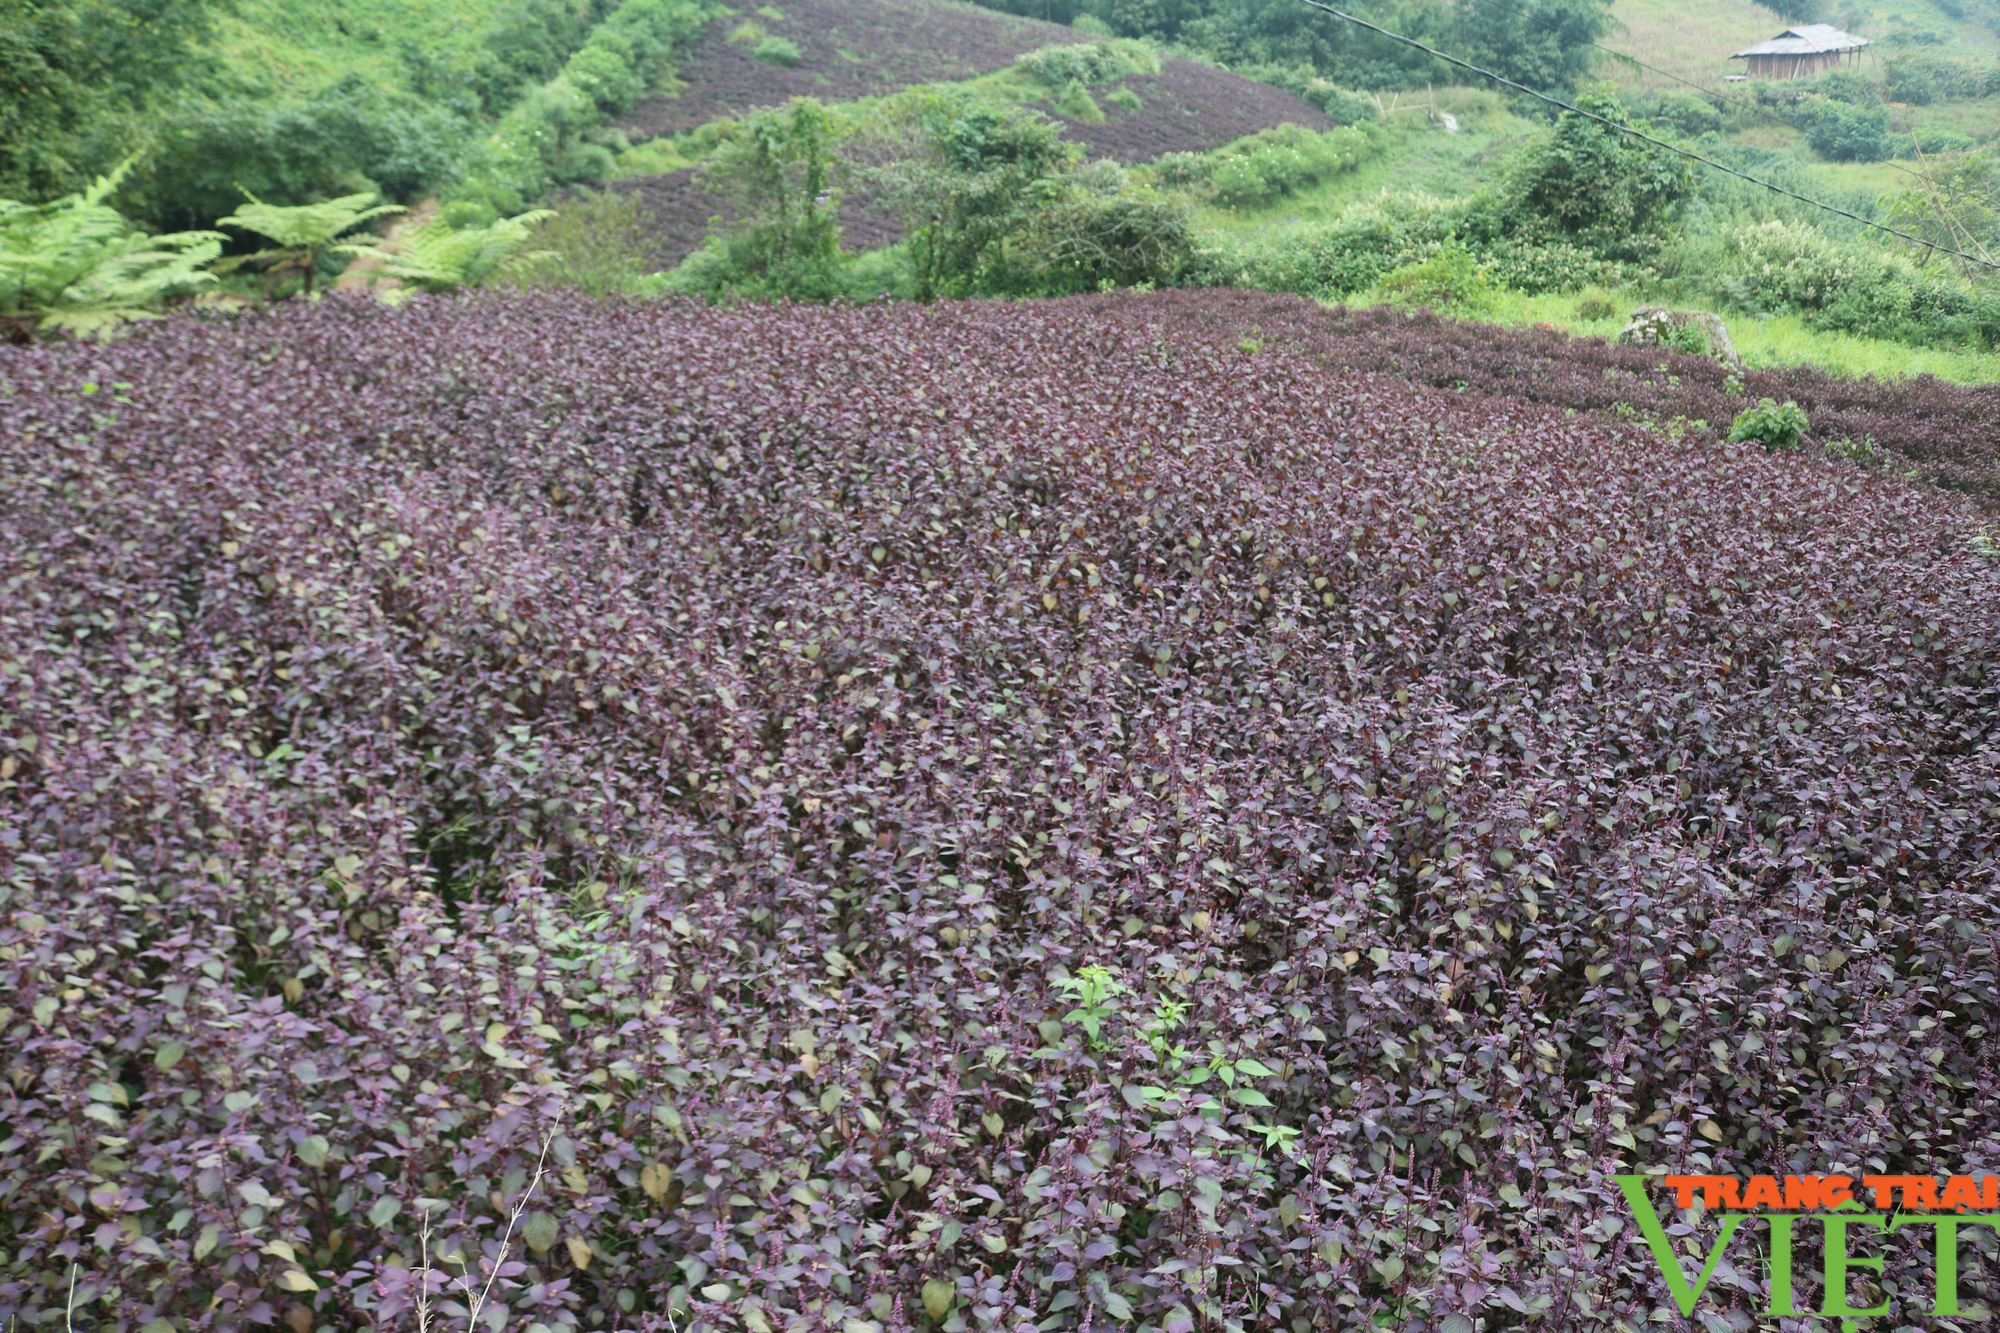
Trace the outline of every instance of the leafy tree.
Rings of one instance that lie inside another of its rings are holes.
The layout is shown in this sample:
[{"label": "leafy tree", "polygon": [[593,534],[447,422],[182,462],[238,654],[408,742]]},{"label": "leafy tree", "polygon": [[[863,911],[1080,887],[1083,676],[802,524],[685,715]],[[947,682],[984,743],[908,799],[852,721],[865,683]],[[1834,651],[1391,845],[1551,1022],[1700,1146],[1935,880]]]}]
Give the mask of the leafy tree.
[{"label": "leafy tree", "polygon": [[[1587,116],[1564,111],[1550,133],[1525,150],[1510,169],[1505,187],[1504,226],[1514,232],[1557,233],[1609,258],[1640,259],[1656,247],[1693,194],[1696,182],[1692,165],[1682,157]],[[1609,92],[1589,91],[1576,98],[1578,108],[1616,124],[1628,123],[1623,107]],[[1649,121],[1629,121],[1632,127],[1651,133]]]},{"label": "leafy tree", "polygon": [[1590,75],[1597,53],[1592,44],[1610,32],[1613,23],[1609,4],[1602,0],[1507,0],[1503,5],[1492,0],[1458,0],[1454,52],[1530,88],[1547,91],[1575,87]]},{"label": "leafy tree", "polygon": [[897,160],[872,175],[888,203],[908,219],[907,250],[915,292],[918,298],[1017,291],[1027,285],[1020,254],[1010,254],[1009,243],[1029,233],[1038,214],[1063,197],[1062,174],[1074,165],[1076,150],[1061,139],[1061,128],[1030,109],[996,107],[969,95],[928,91],[907,101],[893,119],[891,134],[902,138]]},{"label": "leafy tree", "polygon": [[[2000,259],[2000,162],[1990,148],[1975,151],[1926,157],[1921,168],[1921,183],[1892,195],[1887,201],[1891,223],[1940,246]],[[1981,277],[1991,273],[1981,265],[1974,270]]]},{"label": "leafy tree", "polygon": [[259,264],[275,272],[290,269],[302,271],[305,293],[312,294],[317,266],[323,257],[336,252],[359,253],[369,248],[361,244],[341,242],[343,237],[365,222],[384,215],[404,211],[396,204],[371,205],[378,196],[371,191],[313,204],[283,208],[254,199],[217,223],[250,231],[276,243],[276,248],[237,258],[233,264]]},{"label": "leafy tree", "polygon": [[95,174],[109,171],[145,138],[144,116],[209,67],[200,49],[224,0],[0,0],[0,147],[0,195],[39,201],[85,188]]},{"label": "leafy tree", "polygon": [[1113,163],[1099,162],[1070,175],[1066,187],[1039,212],[1020,244],[1023,266],[1031,276],[1033,292],[1052,295],[1122,286],[1166,285],[1181,278],[1194,249],[1190,204],[1184,199],[1133,186],[1126,174]]},{"label": "leafy tree", "polygon": [[219,256],[223,237],[211,231],[148,236],[104,202],[118,187],[125,168],[121,167],[78,193],[39,207],[0,198],[0,316],[11,339],[22,342],[35,330],[64,329],[80,335],[102,334],[132,320],[154,317],[148,308],[169,296],[215,281],[202,267]]},{"label": "leafy tree", "polygon": [[1811,94],[1799,100],[1794,115],[1805,128],[1809,145],[1822,156],[1835,161],[1882,161],[1892,156],[1896,145],[1889,131],[1888,109],[1881,105],[1856,105]]},{"label": "leafy tree", "polygon": [[729,285],[743,295],[826,299],[838,293],[841,257],[837,202],[835,145],[845,131],[823,104],[812,98],[796,98],[786,107],[746,118],[723,144],[710,162],[709,179],[735,199],[739,224],[724,244]]}]

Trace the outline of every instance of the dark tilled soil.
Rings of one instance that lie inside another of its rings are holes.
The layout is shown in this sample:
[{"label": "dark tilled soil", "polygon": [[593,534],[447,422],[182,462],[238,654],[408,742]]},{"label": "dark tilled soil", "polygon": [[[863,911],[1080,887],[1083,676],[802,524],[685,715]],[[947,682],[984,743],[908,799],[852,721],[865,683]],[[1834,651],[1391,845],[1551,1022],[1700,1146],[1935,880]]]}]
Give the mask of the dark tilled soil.
[{"label": "dark tilled soil", "polygon": [[[1051,111],[1047,113],[1066,127],[1067,138],[1088,145],[1092,156],[1109,157],[1127,165],[1147,161],[1169,152],[1206,150],[1287,122],[1318,131],[1333,128],[1337,123],[1288,92],[1194,61],[1171,59],[1158,75],[1137,75],[1091,90],[1107,116],[1102,124],[1086,124]],[[1107,101],[1105,96],[1119,86],[1130,88],[1142,100],[1140,109],[1130,112]]]},{"label": "dark tilled soil", "polygon": [[[781,0],[782,20],[771,20],[750,10],[715,21],[689,52],[676,73],[684,86],[677,96],[650,96],[618,125],[635,141],[695,128],[709,121],[779,104],[799,95],[830,101],[885,95],[912,84],[963,79],[1003,68],[1026,52],[1053,44],[1090,40],[1071,28],[943,0]],[[784,68],[754,59],[747,46],[728,39],[745,19],[757,21],[769,34],[793,40],[803,55],[796,67]]]},{"label": "dark tilled soil", "polygon": [[[672,268],[704,242],[711,217],[721,217],[726,225],[734,213],[727,198],[704,187],[696,168],[663,175],[612,182],[605,188],[639,196],[654,219],[650,253],[659,268]],[[890,244],[900,239],[904,230],[901,219],[872,209],[866,196],[844,198],[840,218],[843,248],[853,253]]]}]

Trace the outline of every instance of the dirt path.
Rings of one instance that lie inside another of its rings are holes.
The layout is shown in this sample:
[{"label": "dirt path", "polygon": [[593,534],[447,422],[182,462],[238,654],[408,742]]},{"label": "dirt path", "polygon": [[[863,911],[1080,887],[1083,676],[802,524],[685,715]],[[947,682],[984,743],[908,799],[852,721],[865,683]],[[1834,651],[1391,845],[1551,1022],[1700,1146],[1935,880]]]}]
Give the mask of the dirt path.
[{"label": "dirt path", "polygon": [[[401,286],[399,279],[377,275],[384,262],[375,256],[361,255],[355,257],[332,286],[335,291],[362,291],[393,290]],[[439,206],[436,198],[427,198],[394,220],[381,239],[382,248],[393,248],[398,238],[429,223],[437,216]]]}]

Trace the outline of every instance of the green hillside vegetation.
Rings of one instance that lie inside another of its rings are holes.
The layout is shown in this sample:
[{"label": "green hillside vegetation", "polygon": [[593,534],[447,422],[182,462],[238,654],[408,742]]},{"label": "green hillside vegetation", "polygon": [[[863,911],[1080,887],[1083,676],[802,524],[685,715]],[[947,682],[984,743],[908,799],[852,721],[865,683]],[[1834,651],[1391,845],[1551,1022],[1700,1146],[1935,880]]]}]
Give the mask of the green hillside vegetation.
[{"label": "green hillside vegetation", "polygon": [[[768,40],[779,11],[731,11],[686,0],[471,0],[405,17],[394,0],[364,0],[308,14],[271,0],[211,12],[185,0],[186,77],[156,70],[149,92],[112,91],[139,162],[118,201],[153,228],[199,231],[252,195],[281,208],[367,193],[393,203],[442,200],[424,244],[548,204],[576,218],[509,224],[503,234],[543,256],[535,265],[480,264],[488,280],[608,272],[634,294],[701,292],[713,299],[1056,294],[1125,285],[1248,285],[1340,302],[1421,305],[1473,317],[1613,334],[1642,303],[1720,311],[1749,364],[1804,360],[1843,370],[2000,378],[2000,294],[1982,265],[1956,261],[1494,88],[1282,4],[1078,7],[1064,15],[1096,40],[1034,49],[992,74],[840,104],[807,100],[632,145],[613,124],[650,89],[670,85],[675,54],[719,18],[735,40]],[[1534,10],[1541,23],[1498,24],[1489,0],[1443,9],[1377,5],[1381,19],[1775,184],[1956,250],[2000,246],[1994,139],[2000,132],[2000,13],[1979,0],[1812,7],[1784,16],[1744,0],[1702,0],[1670,10],[1649,0],[1566,0]],[[1087,126],[1141,104],[1144,78],[1191,56],[1287,89],[1337,122],[1332,130],[1283,125],[1205,152],[1174,152],[1131,167],[1091,161],[1051,116]],[[579,185],[692,171],[718,188],[711,243],[670,273],[648,261],[638,214],[599,237]],[[1730,52],[1788,20],[1833,21],[1880,35],[1870,61],[1816,80],[1724,82]],[[842,248],[840,199],[863,198],[903,239],[861,255]],[[1588,38],[1708,86],[1695,90],[1597,51]],[[279,295],[289,287],[241,274],[224,281],[240,295]],[[173,98],[187,113],[146,120],[146,98]],[[71,169],[105,147],[77,130]]]},{"label": "green hillside vegetation", "polygon": [[136,162],[117,199],[127,214],[158,228],[205,226],[252,195],[278,206],[299,206],[366,190],[406,203],[434,193],[470,200],[466,219],[483,222],[527,205],[553,187],[606,172],[613,152],[600,141],[602,124],[670,75],[674,52],[719,10],[698,0],[455,0],[433,6],[402,0],[344,0],[323,6],[283,0],[54,0],[0,13],[0,78],[25,92],[0,112],[0,196],[34,204],[71,193],[128,158]]},{"label": "green hillside vegetation", "polygon": [[[1438,71],[1373,65],[1377,89],[1343,89],[1327,75],[1358,70],[1354,46],[1289,47],[1275,40],[1238,55],[1233,68],[1302,92],[1310,85],[1366,112],[1330,135],[1278,129],[1205,154],[1173,154],[1122,174],[1120,187],[1184,207],[1189,251],[1150,270],[1178,283],[1244,283],[1335,301],[1429,303],[1461,314],[1614,334],[1635,306],[1656,303],[1720,310],[1750,365],[1803,360],[1855,372],[1936,373],[1963,381],[1995,378],[2000,308],[1980,268],[1946,261],[1854,222],[1577,123],[1566,129],[1534,104],[1489,88],[1413,83]],[[1987,92],[1993,64],[1974,39],[1991,30],[1968,20],[1935,42],[1898,19],[1877,63],[1814,82],[1722,84],[1731,51],[1778,30],[1786,20],[1759,6],[1713,0],[1715,24],[1685,24],[1708,42],[1681,63],[1712,81],[1720,96],[1687,89],[1608,58],[1595,61],[1608,83],[1577,76],[1563,92],[1778,185],[1958,248],[1991,238],[1964,232],[1967,218],[1992,216],[1986,142],[2000,126],[2000,99]],[[1070,114],[1114,62],[1143,62],[1137,39],[1220,60],[1219,17],[1172,24],[1134,18],[1135,10],[1077,11],[1076,22],[1092,31],[1137,33],[1119,43],[1068,49],[959,86],[989,104]],[[901,245],[846,265],[850,295],[913,294]],[[1656,208],[1638,222],[1614,209],[1594,218],[1562,201],[1578,192],[1614,202],[1655,176],[1663,183]],[[701,159],[702,135],[642,147],[627,157],[683,167]],[[716,290],[715,250],[658,288]],[[1646,10],[1605,13],[1608,46],[1645,32]],[[1549,49],[1540,68],[1561,71],[1572,52]],[[1510,69],[1534,68],[1535,50],[1514,50]],[[1555,173],[1538,198],[1530,181],[1541,168]],[[1462,8],[1461,41],[1479,37]],[[1937,182],[1956,180],[1941,211]]]},{"label": "green hillside vegetation", "polygon": [[492,29],[505,27],[501,17],[513,7],[509,0],[442,0],[438,3],[414,3],[410,0],[348,0],[337,6],[315,6],[292,0],[239,0],[217,20],[216,43],[225,82],[243,91],[273,95],[325,89],[352,75],[380,88],[412,93],[428,92],[436,71],[472,68],[493,43]]}]

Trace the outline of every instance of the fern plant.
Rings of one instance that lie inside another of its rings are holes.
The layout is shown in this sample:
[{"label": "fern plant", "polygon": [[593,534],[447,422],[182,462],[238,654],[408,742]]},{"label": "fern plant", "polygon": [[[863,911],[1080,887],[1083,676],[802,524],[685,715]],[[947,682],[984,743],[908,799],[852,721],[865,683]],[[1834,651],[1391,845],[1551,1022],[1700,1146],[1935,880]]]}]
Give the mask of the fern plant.
[{"label": "fern plant", "polygon": [[394,250],[365,246],[356,248],[356,252],[383,261],[382,274],[410,285],[385,297],[393,302],[415,291],[442,294],[475,284],[514,265],[545,257],[549,251],[518,252],[530,240],[529,226],[554,215],[552,210],[540,209],[501,219],[487,226],[456,229],[441,221],[433,221],[396,239]]},{"label": "fern plant", "polygon": [[149,236],[104,202],[113,193],[131,165],[129,161],[80,192],[41,206],[0,199],[0,316],[13,340],[24,341],[38,331],[66,330],[83,337],[100,336],[130,321],[156,317],[153,307],[168,297],[216,280],[204,267],[219,255],[224,237],[208,230]]},{"label": "fern plant", "polygon": [[302,270],[305,294],[311,296],[318,260],[328,253],[364,253],[368,246],[341,242],[341,238],[376,217],[403,211],[398,204],[373,205],[378,195],[366,192],[308,205],[282,207],[263,203],[245,192],[250,202],[216,224],[248,230],[275,242],[276,248],[225,261],[225,267],[252,264],[266,265],[269,271]]}]

